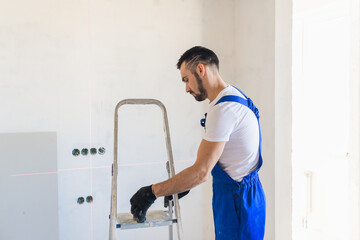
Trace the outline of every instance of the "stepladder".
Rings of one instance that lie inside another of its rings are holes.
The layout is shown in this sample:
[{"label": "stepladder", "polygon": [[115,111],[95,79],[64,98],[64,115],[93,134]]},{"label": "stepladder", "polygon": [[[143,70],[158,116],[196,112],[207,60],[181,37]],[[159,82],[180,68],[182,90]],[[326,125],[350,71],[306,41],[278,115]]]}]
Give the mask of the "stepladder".
[{"label": "stepladder", "polygon": [[163,123],[167,155],[168,159],[166,163],[166,168],[169,179],[175,175],[175,170],[170,137],[169,126],[166,108],[159,100],[153,99],[126,99],[119,102],[115,107],[114,122],[114,158],[111,172],[112,176],[110,212],[109,236],[109,240],[117,240],[117,231],[120,230],[155,227],[168,227],[169,231],[169,240],[173,240],[173,226],[176,225],[177,229],[177,240],[183,240],[183,234],[179,202],[178,195],[174,194],[172,200],[167,204],[167,210],[149,210],[146,215],[146,219],[144,223],[139,223],[135,220],[130,212],[117,213],[118,188],[118,169],[119,165],[118,160],[118,128],[119,116],[118,112],[120,107],[126,105],[156,105],[161,109],[163,118]]}]

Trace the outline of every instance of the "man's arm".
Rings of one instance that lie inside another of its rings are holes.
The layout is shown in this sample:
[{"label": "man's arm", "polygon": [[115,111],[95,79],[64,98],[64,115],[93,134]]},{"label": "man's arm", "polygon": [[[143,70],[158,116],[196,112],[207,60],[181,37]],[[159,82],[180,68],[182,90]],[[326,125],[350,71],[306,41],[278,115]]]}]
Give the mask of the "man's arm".
[{"label": "man's arm", "polygon": [[186,191],[206,181],[210,175],[211,171],[215,165],[218,161],[223,151],[226,142],[211,142],[204,140],[202,140],[197,153],[197,159],[195,163],[190,167],[185,169],[177,174],[173,177],[163,182],[152,185],[152,190],[156,197],[172,195],[173,194]]},{"label": "man's arm", "polygon": [[208,176],[210,175],[211,171],[219,159],[223,151],[226,142],[210,142],[203,139],[198,150],[196,163],[190,167],[182,171],[173,177],[163,182],[140,188],[132,197],[130,200],[131,206],[131,212],[136,220],[139,222],[144,222],[146,218],[146,213],[150,206],[153,204],[157,197],[164,196],[168,196],[176,193],[183,192],[192,188],[207,180]]}]

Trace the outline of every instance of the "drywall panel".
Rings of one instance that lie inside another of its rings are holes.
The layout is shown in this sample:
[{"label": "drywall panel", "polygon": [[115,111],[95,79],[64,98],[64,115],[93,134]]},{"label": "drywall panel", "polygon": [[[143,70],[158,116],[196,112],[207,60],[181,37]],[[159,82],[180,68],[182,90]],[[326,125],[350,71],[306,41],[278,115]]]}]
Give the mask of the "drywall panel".
[{"label": "drywall panel", "polygon": [[0,203],[0,239],[14,240],[23,239],[37,239],[39,240],[58,239],[58,204],[57,171],[57,146],[56,133],[48,133],[12,133],[0,134],[0,190],[1,194]]}]

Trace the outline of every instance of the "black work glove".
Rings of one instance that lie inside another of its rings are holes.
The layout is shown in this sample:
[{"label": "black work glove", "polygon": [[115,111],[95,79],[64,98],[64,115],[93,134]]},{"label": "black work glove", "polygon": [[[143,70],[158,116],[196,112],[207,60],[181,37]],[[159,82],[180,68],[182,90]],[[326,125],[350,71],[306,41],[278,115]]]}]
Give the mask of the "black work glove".
[{"label": "black work glove", "polygon": [[146,213],[149,208],[154,202],[156,200],[156,196],[153,194],[152,189],[152,185],[144,187],[143,187],[138,190],[132,197],[130,200],[131,206],[131,213],[132,213],[135,220],[139,223],[143,223],[146,219]]},{"label": "black work glove", "polygon": [[[173,201],[173,196],[171,195],[167,196],[165,196],[164,199],[164,206],[165,208],[169,206],[169,203],[172,199]],[[180,199],[188,194],[190,190],[185,191],[180,193],[178,193],[178,199]]]}]

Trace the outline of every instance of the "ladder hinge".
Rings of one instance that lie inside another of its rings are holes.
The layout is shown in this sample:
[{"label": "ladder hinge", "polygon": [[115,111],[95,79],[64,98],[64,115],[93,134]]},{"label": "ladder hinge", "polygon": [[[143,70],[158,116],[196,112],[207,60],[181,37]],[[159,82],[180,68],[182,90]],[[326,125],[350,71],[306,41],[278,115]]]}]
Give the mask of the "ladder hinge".
[{"label": "ladder hinge", "polygon": [[168,173],[170,174],[170,170],[169,161],[167,161],[166,164],[166,168]]}]

